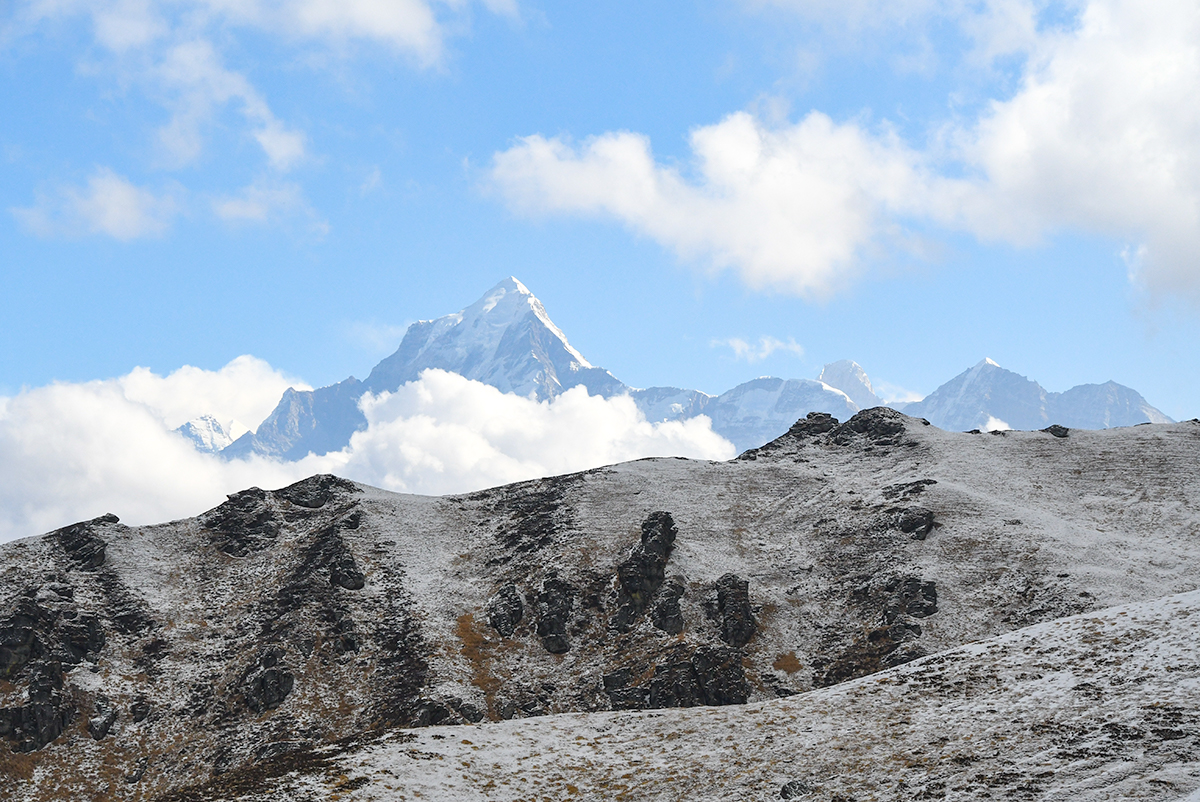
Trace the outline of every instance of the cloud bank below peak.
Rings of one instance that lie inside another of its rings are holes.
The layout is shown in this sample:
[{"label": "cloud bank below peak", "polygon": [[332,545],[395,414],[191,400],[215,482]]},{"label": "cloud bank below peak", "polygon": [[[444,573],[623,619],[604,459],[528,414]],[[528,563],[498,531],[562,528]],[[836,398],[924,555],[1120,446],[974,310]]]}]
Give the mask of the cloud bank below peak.
[{"label": "cloud bank below peak", "polygon": [[742,111],[691,132],[692,159],[686,170],[655,159],[648,137],[625,131],[602,133],[577,145],[562,137],[526,136],[494,156],[488,179],[513,211],[530,215],[566,214],[614,219],[689,261],[711,270],[734,270],[749,287],[817,298],[838,291],[883,256],[921,256],[928,237],[961,232],[985,241],[1030,247],[1059,232],[1082,232],[1114,241],[1114,251],[1124,250],[1132,279],[1155,291],[1200,293],[1200,274],[1193,255],[1200,251],[1200,106],[1185,102],[1200,84],[1200,6],[1181,1],[1092,0],[1081,8],[1074,28],[1035,30],[1030,23],[1019,44],[1027,56],[1016,91],[1006,99],[992,99],[974,119],[947,122],[918,147],[903,141],[886,122],[871,127],[861,119],[839,122],[816,110],[794,123],[774,124]]},{"label": "cloud bank below peak", "polygon": [[141,367],[120,378],[86,383],[59,383],[0,398],[0,541],[37,534],[110,511],[129,524],[143,524],[189,516],[220,503],[225,495],[251,486],[279,487],[315,473],[330,472],[395,491],[434,494],[469,491],[536,477],[565,473],[647,456],[681,456],[727,460],[735,455],[732,444],[712,432],[708,418],[650,424],[629,397],[604,399],[577,388],[542,403],[440,370],[430,370],[393,392],[364,397],[362,404],[370,426],[341,451],[285,463],[257,455],[231,461],[200,451],[174,428],[206,413],[222,421],[258,422],[269,412],[292,381],[262,361],[246,355],[214,372],[186,366],[164,377]]}]

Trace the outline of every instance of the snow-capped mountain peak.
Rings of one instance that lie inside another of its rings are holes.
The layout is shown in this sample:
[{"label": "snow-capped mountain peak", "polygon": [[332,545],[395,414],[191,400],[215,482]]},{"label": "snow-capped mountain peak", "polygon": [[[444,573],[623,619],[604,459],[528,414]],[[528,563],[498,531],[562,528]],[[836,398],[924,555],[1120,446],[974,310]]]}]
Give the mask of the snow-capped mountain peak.
[{"label": "snow-capped mountain peak", "polygon": [[491,385],[508,392],[548,399],[575,385],[584,384],[590,391],[608,395],[623,391],[625,387],[604,370],[596,369],[570,343],[549,317],[540,301],[516,277],[507,277],[462,311],[411,325],[396,352],[376,366],[364,384],[370,392],[389,391],[417,378],[421,370],[435,366]]},{"label": "snow-capped mountain peak", "polygon": [[817,380],[844,394],[861,410],[882,405],[882,400],[878,398],[865,371],[856,362],[849,360],[842,360],[825,365]]}]

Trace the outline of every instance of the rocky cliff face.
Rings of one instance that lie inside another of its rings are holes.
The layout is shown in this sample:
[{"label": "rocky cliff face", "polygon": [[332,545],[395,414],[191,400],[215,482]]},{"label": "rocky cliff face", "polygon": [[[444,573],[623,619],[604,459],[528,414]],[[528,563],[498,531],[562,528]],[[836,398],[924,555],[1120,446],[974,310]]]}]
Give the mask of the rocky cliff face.
[{"label": "rocky cliff face", "polygon": [[108,515],[0,550],[0,774],[18,779],[12,799],[201,797],[204,786],[226,793],[320,756],[320,748],[410,727],[496,721],[570,712],[742,705],[813,692],[984,638],[1064,616],[1193,589],[1200,563],[1191,535],[1200,524],[1200,425],[1189,423],[1116,430],[953,434],[881,407],[843,421],[811,414],[778,440],[726,464],[657,458],[445,498],[402,496],[321,475],[277,491],[247,490],[195,519],[131,529]]}]

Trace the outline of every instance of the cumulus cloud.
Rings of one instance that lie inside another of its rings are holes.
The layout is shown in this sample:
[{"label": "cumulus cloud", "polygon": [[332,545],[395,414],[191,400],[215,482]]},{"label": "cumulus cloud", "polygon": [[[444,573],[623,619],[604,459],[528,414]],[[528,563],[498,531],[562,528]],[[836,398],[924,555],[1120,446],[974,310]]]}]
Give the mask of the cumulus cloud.
[{"label": "cumulus cloud", "polygon": [[631,398],[590,396],[583,387],[572,388],[553,400],[539,402],[440,370],[426,370],[417,382],[408,383],[394,393],[365,398],[362,406],[370,424],[367,431],[355,434],[344,457],[346,474],[392,490],[436,494],[477,489],[540,476],[554,475],[647,456],[682,456],[726,460],[736,455],[732,445],[713,432],[707,416],[676,422],[648,423]]},{"label": "cumulus cloud", "polygon": [[284,391],[290,387],[300,390],[312,389],[308,385],[273,368],[265,361],[249,355],[243,355],[236,358],[220,369],[212,371],[186,365],[162,377],[143,366],[114,381],[124,397],[130,402],[144,406],[169,428],[173,429],[201,415],[209,414],[221,420],[235,419],[255,426],[273,410]]},{"label": "cumulus cloud", "polygon": [[[1088,0],[1071,26],[1037,26],[1034,5],[1015,1],[987,3],[972,19],[987,56],[1020,50],[1026,57],[1015,92],[989,102],[975,118],[949,121],[918,146],[904,142],[885,124],[870,127],[858,120],[837,122],[816,111],[794,124],[774,124],[741,112],[691,133],[692,158],[687,170],[656,160],[646,137],[630,132],[610,132],[574,145],[564,138],[526,137],[495,155],[489,178],[514,210],[529,214],[559,213],[611,217],[689,260],[718,269],[735,269],[749,286],[812,296],[834,292],[880,252],[922,251],[914,231],[965,232],[983,240],[1030,246],[1060,231],[1086,232],[1115,241],[1114,251],[1124,249],[1134,278],[1158,290],[1200,289],[1200,105],[1188,102],[1200,84],[1200,6],[1186,0]],[[917,14],[940,4],[900,4]],[[877,4],[864,0],[846,7],[868,9]]]},{"label": "cumulus cloud", "polygon": [[286,464],[259,457],[229,461],[197,452],[187,440],[172,431],[178,421],[206,412],[257,423],[275,403],[287,379],[259,360],[243,356],[217,372],[185,368],[161,378],[141,368],[119,379],[30,389],[0,401],[0,540],[36,534],[111,510],[132,525],[194,515],[222,501],[224,495],[249,486],[278,487],[314,473],[330,472],[393,490],[435,494],[479,489],[497,484],[583,469],[644,456],[684,456],[719,459],[734,457],[733,446],[712,432],[708,418],[650,424],[628,398],[602,399],[578,387],[547,403],[500,392],[492,387],[441,371],[430,371],[393,393],[367,397],[362,404],[370,425],[342,452]]},{"label": "cumulus cloud", "polygon": [[514,209],[531,214],[562,212],[611,217],[673,249],[681,258],[706,260],[716,268],[734,268],[750,287],[783,289],[802,295],[823,295],[853,272],[864,250],[889,234],[890,222],[912,207],[914,190],[921,182],[916,155],[886,131],[873,136],[854,122],[840,124],[815,111],[795,125],[773,128],[743,111],[691,133],[695,178],[690,180],[680,169],[655,162],[648,138],[624,131],[591,138],[577,148],[560,138],[526,137],[510,149],[496,154],[490,177]]},{"label": "cumulus cloud", "polygon": [[711,345],[727,347],[733,351],[735,358],[745,360],[751,363],[757,362],[767,358],[777,351],[789,352],[797,356],[803,356],[805,349],[792,338],[783,341],[771,336],[762,336],[757,344],[753,343],[741,338],[730,338],[723,340],[714,340]]},{"label": "cumulus cloud", "polygon": [[32,207],[10,209],[16,218],[30,231],[40,236],[71,235],[84,232],[109,236],[124,241],[161,235],[169,228],[172,219],[179,211],[179,205],[172,192],[157,193],[144,187],[137,186],[108,168],[100,167],[93,172],[84,187],[63,186],[50,191],[39,192]]}]

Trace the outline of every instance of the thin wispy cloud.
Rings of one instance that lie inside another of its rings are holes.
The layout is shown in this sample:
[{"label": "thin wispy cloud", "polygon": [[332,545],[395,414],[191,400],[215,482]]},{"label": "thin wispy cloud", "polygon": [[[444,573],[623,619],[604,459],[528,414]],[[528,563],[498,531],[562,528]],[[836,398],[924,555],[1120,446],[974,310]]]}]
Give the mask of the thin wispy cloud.
[{"label": "thin wispy cloud", "polygon": [[745,339],[736,337],[712,341],[711,346],[729,348],[736,359],[743,360],[752,363],[761,361],[780,351],[800,357],[804,355],[804,348],[792,338],[785,341],[769,336],[763,336],[756,342],[751,342]]},{"label": "thin wispy cloud", "polygon": [[173,219],[181,210],[177,190],[161,192],[138,186],[107,167],[100,167],[94,171],[83,186],[62,186],[38,191],[33,207],[11,207],[10,211],[27,230],[41,237],[76,236],[82,233],[101,235],[124,241],[163,235],[169,228]]},{"label": "thin wispy cloud", "polygon": [[[247,38],[267,35],[286,47],[317,47],[336,59],[351,59],[364,47],[377,49],[420,70],[436,68],[445,62],[445,40],[462,27],[457,21],[475,5],[470,2],[435,3],[428,0],[244,0],[20,0],[12,9],[10,36],[36,36],[44,30],[86,21],[96,48],[87,54],[85,73],[108,91],[136,91],[165,110],[169,119],[146,131],[157,145],[140,166],[178,170],[213,158],[213,134],[232,130],[261,153],[263,167],[278,175],[293,171],[313,158],[312,138],[300,125],[277,114],[266,94],[247,77],[247,72],[230,66],[230,53],[237,53]],[[86,230],[124,240],[164,233],[172,213],[166,198],[155,198],[116,175],[96,174],[85,190],[43,194],[32,207],[13,210],[29,230],[46,237],[68,232],[81,220]],[[215,209],[222,219],[269,221],[286,200],[276,192],[273,200],[250,188],[243,197],[224,200]],[[519,16],[514,0],[488,0],[482,4],[489,12],[511,17]],[[217,161],[241,159],[239,143],[229,151],[214,154]]]}]

